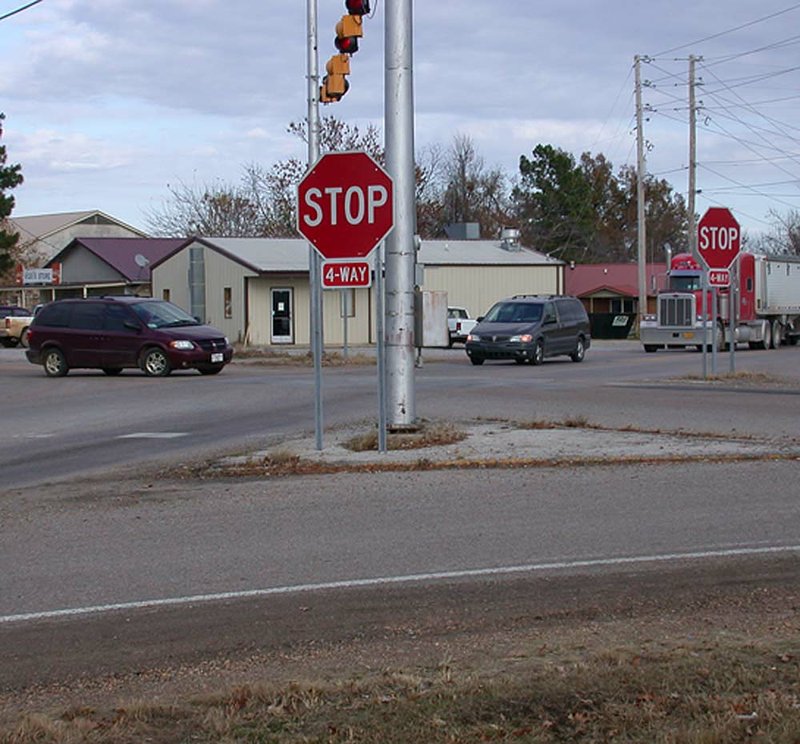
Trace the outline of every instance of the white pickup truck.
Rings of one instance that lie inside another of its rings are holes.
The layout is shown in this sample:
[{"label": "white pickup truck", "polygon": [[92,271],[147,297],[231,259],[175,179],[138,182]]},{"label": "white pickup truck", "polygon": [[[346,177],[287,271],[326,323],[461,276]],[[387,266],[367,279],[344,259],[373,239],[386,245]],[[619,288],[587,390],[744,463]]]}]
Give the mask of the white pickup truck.
[{"label": "white pickup truck", "polygon": [[27,347],[27,331],[36,313],[41,306],[38,304],[32,313],[20,307],[6,307],[5,310],[11,311],[6,314],[5,311],[0,312],[0,342],[7,347],[13,347],[19,344],[24,347]]},{"label": "white pickup truck", "polygon": [[455,343],[465,343],[468,335],[472,329],[477,323],[476,319],[471,318],[467,309],[462,307],[454,307],[450,306],[448,310],[449,345],[451,346]]}]

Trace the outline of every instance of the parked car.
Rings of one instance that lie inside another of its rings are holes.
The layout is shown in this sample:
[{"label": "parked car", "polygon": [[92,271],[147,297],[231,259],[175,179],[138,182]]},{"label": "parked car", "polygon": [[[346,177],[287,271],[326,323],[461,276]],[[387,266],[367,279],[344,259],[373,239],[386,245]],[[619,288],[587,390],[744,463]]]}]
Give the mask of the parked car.
[{"label": "parked car", "polygon": [[73,368],[100,368],[106,375],[117,375],[125,368],[140,368],[147,376],[165,376],[175,369],[195,369],[204,375],[218,374],[232,358],[233,349],[221,331],[203,324],[172,303],[157,299],[128,296],[112,296],[96,298],[59,300],[45,305],[34,318],[28,333],[26,356],[30,362],[42,365],[46,374],[52,377],[64,376]]},{"label": "parked car", "polygon": [[29,327],[32,322],[34,317],[42,306],[41,304],[37,304],[34,308],[33,312],[26,315],[7,315],[4,321],[4,326],[6,338],[6,345],[11,346],[15,346],[18,344],[27,348],[27,338]]},{"label": "parked car", "polygon": [[0,305],[0,342],[3,346],[8,347],[16,346],[19,340],[17,336],[10,333],[5,322],[6,318],[27,317],[32,315],[30,311],[23,307],[14,305]]},{"label": "parked car", "polygon": [[582,303],[576,297],[547,295],[518,295],[497,303],[481,318],[468,336],[466,344],[466,351],[473,365],[481,365],[487,359],[512,359],[519,363],[541,364],[544,358],[560,355],[566,355],[576,362],[582,362],[591,342],[590,323]]},{"label": "parked car", "polygon": [[455,343],[465,343],[468,335],[470,331],[478,321],[476,319],[472,319],[467,309],[463,307],[450,306],[447,311],[448,317],[449,345],[451,346]]}]

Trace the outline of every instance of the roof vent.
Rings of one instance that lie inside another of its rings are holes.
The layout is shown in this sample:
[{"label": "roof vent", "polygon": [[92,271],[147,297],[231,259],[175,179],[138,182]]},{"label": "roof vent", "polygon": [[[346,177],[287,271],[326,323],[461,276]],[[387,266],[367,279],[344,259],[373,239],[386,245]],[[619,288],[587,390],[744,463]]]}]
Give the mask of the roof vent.
[{"label": "roof vent", "polygon": [[518,229],[510,228],[503,228],[501,235],[501,247],[505,250],[513,252],[517,252],[521,251],[520,238],[520,232]]},{"label": "roof vent", "polygon": [[463,222],[461,223],[452,223],[445,225],[444,230],[448,239],[453,240],[476,240],[480,239],[480,227],[479,223],[471,222]]}]

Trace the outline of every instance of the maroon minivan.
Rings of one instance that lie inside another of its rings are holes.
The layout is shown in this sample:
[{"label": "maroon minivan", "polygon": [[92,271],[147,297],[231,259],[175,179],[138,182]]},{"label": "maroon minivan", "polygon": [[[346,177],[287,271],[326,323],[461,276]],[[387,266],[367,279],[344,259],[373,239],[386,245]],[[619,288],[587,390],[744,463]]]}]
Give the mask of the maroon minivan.
[{"label": "maroon minivan", "polygon": [[232,358],[233,350],[227,338],[217,329],[203,324],[172,303],[158,299],[129,296],[106,296],[95,298],[58,300],[43,306],[30,325],[26,355],[30,362],[42,365],[46,374],[52,377],[64,376],[73,368],[101,369],[106,375],[117,375],[125,368],[140,368],[147,376],[165,376],[178,369],[195,369],[205,375],[218,374]]}]

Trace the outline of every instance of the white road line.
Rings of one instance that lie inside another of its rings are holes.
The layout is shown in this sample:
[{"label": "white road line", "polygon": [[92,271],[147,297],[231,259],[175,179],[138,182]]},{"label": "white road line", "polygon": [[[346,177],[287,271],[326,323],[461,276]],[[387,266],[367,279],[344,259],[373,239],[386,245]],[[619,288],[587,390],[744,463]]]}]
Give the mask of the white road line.
[{"label": "white road line", "polygon": [[188,433],[184,432],[137,432],[118,436],[117,439],[165,439],[178,438],[188,436]]},{"label": "white road line", "polygon": [[743,556],[750,556],[800,552],[800,544],[787,546],[749,547],[666,554],[554,562],[490,568],[428,573],[283,586],[268,588],[137,601],[0,616],[0,624],[92,615],[124,610],[148,609],[157,607],[186,605],[219,601],[265,597],[326,590],[384,586],[419,582],[442,581],[466,578],[540,572],[551,570],[615,566]]}]

